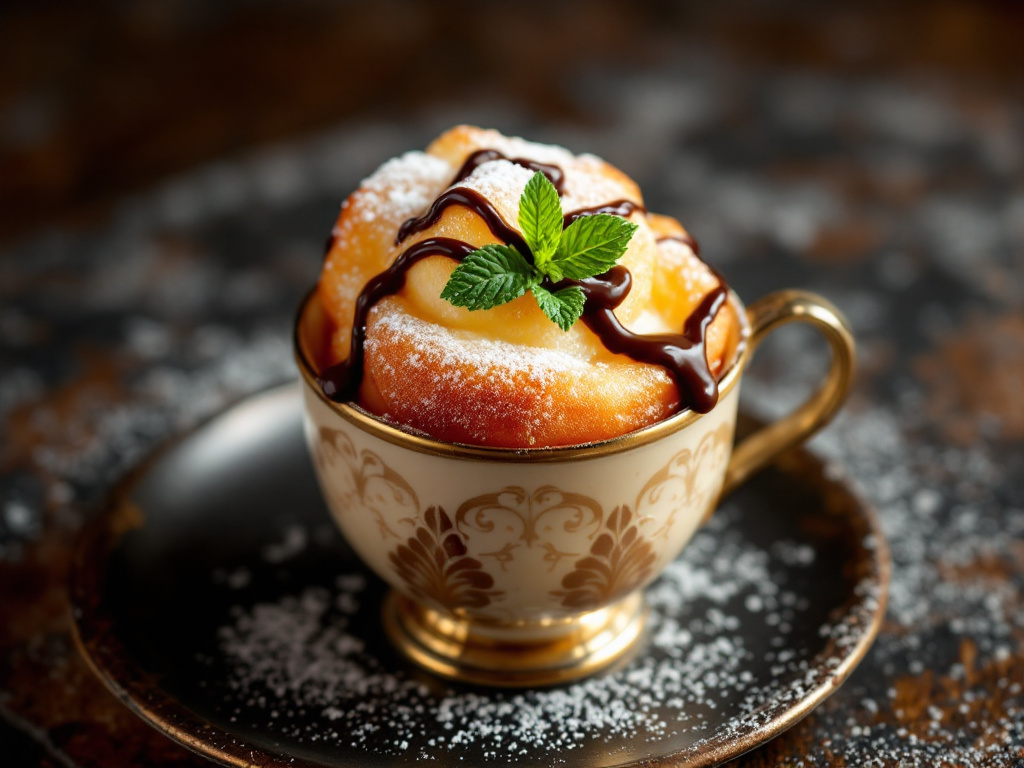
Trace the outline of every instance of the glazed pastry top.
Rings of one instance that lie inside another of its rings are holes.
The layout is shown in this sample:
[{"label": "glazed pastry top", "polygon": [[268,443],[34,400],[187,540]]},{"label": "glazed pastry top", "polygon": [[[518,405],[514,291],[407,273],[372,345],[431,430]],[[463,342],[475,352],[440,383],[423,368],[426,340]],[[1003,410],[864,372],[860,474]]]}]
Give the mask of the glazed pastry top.
[{"label": "glazed pastry top", "polygon": [[[342,365],[353,356],[353,337],[365,358],[355,372],[358,404],[377,415],[447,441],[518,448],[576,444],[615,437],[696,405],[664,367],[608,350],[589,299],[583,321],[564,332],[547,318],[529,293],[493,309],[470,311],[439,298],[457,262],[444,248],[473,248],[518,237],[519,201],[527,182],[539,168],[557,183],[563,214],[612,208],[639,225],[618,264],[628,270],[629,292],[608,318],[636,334],[679,334],[695,312],[707,312],[712,294],[725,295],[721,280],[696,254],[693,241],[675,219],[645,212],[639,189],[627,176],[598,158],[463,125],[445,132],[423,152],[409,152],[384,164],[346,200],[336,224],[317,293],[332,324],[327,360]],[[714,382],[731,363],[741,331],[734,305],[718,300],[706,321],[701,359]],[[396,278],[369,303],[366,289],[383,275]],[[360,324],[352,331],[361,293],[365,307],[365,341]]]}]

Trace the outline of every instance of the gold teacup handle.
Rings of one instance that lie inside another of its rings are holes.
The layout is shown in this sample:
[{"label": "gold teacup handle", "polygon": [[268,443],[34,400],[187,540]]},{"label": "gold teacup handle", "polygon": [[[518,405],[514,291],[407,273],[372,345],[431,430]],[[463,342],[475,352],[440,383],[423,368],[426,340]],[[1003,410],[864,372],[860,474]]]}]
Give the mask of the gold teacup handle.
[{"label": "gold teacup handle", "polygon": [[792,322],[806,322],[820,330],[828,342],[832,353],[828,374],[819,389],[802,405],[789,415],[751,434],[735,446],[726,474],[722,492],[723,497],[773,460],[782,452],[806,440],[832,419],[845,399],[852,381],[855,355],[855,342],[849,325],[836,307],[824,298],[811,293],[795,290],[783,290],[763,297],[748,307],[747,313],[751,329],[748,357],[752,356],[763,339],[776,328]]}]

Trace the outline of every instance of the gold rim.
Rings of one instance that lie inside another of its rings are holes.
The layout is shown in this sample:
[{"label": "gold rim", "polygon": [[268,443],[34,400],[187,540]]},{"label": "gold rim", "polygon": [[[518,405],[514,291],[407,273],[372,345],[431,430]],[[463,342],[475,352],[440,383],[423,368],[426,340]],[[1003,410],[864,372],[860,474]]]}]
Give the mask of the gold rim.
[{"label": "gold rim", "polygon": [[[305,385],[336,414],[365,432],[385,441],[420,453],[468,460],[522,463],[538,463],[585,460],[622,452],[651,443],[685,428],[705,415],[688,409],[669,418],[627,434],[594,443],[558,447],[513,449],[444,442],[420,433],[407,431],[384,421],[353,403],[339,403],[327,398],[319,385],[314,367],[308,358],[299,334],[299,328],[317,292],[315,286],[302,301],[295,320],[293,334],[294,355]],[[736,293],[729,290],[729,300],[736,312],[742,329],[733,364],[719,381],[719,400],[724,399],[738,382],[751,353],[751,345],[747,343],[751,331],[746,310]]]}]

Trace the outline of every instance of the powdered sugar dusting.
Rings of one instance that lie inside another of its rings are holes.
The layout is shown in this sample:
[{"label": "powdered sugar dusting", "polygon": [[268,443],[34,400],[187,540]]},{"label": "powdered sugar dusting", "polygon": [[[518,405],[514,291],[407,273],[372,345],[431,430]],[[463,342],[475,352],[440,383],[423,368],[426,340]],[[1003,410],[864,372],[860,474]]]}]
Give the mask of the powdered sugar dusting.
[{"label": "powdered sugar dusting", "polygon": [[642,202],[636,188],[625,184],[616,171],[612,171],[603,160],[593,155],[581,155],[575,159],[570,172],[566,174],[565,194],[562,200],[563,210],[567,212],[579,209],[592,207],[621,199],[628,199],[638,203]]},{"label": "powdered sugar dusting", "polygon": [[565,194],[561,201],[564,212],[590,207],[619,199],[633,199],[637,197],[636,188],[623,183],[623,178],[600,157],[587,153],[576,155],[562,146],[540,143],[503,135],[493,130],[481,131],[480,144],[487,148],[494,149],[511,158],[527,158],[541,163],[559,166],[565,173]]},{"label": "powdered sugar dusting", "polygon": [[[365,621],[376,621],[376,595],[360,572],[339,577],[330,588],[311,586],[277,600],[234,609],[231,621],[219,630],[220,648],[231,667],[231,721],[260,727],[298,741],[326,742],[339,748],[420,760],[434,760],[472,746],[486,763],[587,764],[589,751],[628,752],[626,745],[671,737],[694,748],[765,726],[777,713],[777,704],[797,702],[828,681],[843,656],[862,636],[864,619],[877,607],[878,593],[865,594],[859,607],[818,630],[837,654],[813,661],[811,649],[799,642],[796,627],[809,619],[811,606],[800,585],[816,564],[816,552],[804,542],[782,540],[768,550],[747,539],[736,525],[738,510],[730,507],[694,538],[681,560],[672,563],[647,594],[651,610],[647,650],[616,671],[561,688],[514,691],[471,690],[426,684],[365,639]],[[718,708],[729,707],[728,734],[711,728],[722,721]]]},{"label": "powdered sugar dusting", "polygon": [[453,173],[453,169],[446,161],[420,151],[409,151],[384,163],[378,170],[360,183],[361,214],[364,221],[371,221],[380,216],[385,216],[390,221],[401,222],[410,217],[421,214],[442,189]]},{"label": "powdered sugar dusting", "polygon": [[520,198],[527,183],[535,172],[506,160],[495,160],[480,165],[465,179],[456,186],[476,190],[494,205],[506,223],[518,229],[519,205]]},{"label": "powdered sugar dusting", "polygon": [[[495,149],[510,157],[523,157],[539,162],[557,165],[564,172],[564,193],[561,199],[563,213],[596,206],[622,199],[639,200],[636,188],[623,182],[623,177],[595,155],[574,155],[561,148],[527,142],[520,139],[508,139],[493,132],[484,132],[490,137],[493,133],[493,141],[487,140],[487,148]],[[479,165],[470,176],[457,185],[479,191],[497,207],[507,222],[517,226],[519,199],[527,182],[535,172],[506,160],[496,160]]]},{"label": "powdered sugar dusting", "polygon": [[688,244],[672,239],[668,239],[658,242],[658,254],[663,267],[680,280],[679,293],[686,296],[689,303],[696,304],[705,294],[709,287],[708,282],[713,286],[716,282],[714,277]]},{"label": "powdered sugar dusting", "polygon": [[[525,373],[542,381],[549,381],[553,375],[583,375],[591,362],[576,355],[559,350],[531,346],[526,354],[522,346],[465,331],[454,331],[397,310],[388,311],[389,305],[382,303],[374,316],[374,325],[384,332],[402,337],[425,355],[441,358],[447,368],[456,368],[462,365],[481,372],[493,380],[497,377]],[[368,352],[378,342],[369,338],[366,343]],[[414,366],[420,364],[421,358],[414,358],[409,363]]]},{"label": "powdered sugar dusting", "polygon": [[382,249],[388,250],[399,225],[408,218],[422,214],[449,181],[454,171],[446,161],[419,151],[410,151],[386,162],[371,175],[361,182],[358,192],[347,199],[343,205],[342,214],[334,230],[334,236],[341,242],[346,242],[367,225],[371,225],[377,233]]},{"label": "powdered sugar dusting", "polygon": [[531,141],[515,136],[506,136],[494,130],[483,130],[481,134],[481,143],[500,152],[509,158],[529,158],[542,163],[565,167],[571,164],[575,158],[572,152],[562,146]]},{"label": "powdered sugar dusting", "polygon": [[[446,161],[419,151],[409,151],[386,162],[361,182],[359,189],[344,202],[341,214],[332,232],[334,242],[346,247],[361,240],[365,249],[367,233],[371,237],[381,266],[392,249],[394,236],[403,221],[422,214],[449,181],[454,171]],[[354,261],[347,250],[333,252],[325,264],[331,279],[323,281],[324,287],[334,295],[339,306],[351,308],[370,275],[365,273],[373,264]]]},{"label": "powdered sugar dusting", "polygon": [[[862,359],[854,401],[816,445],[843,466],[876,508],[893,550],[895,564],[887,625],[859,670],[827,705],[753,761],[808,766],[1016,766],[1024,744],[1020,543],[1024,533],[1021,441],[998,436],[997,415],[966,411],[983,428],[972,442],[952,446],[925,407],[930,387],[914,373],[914,361],[971,314],[1019,313],[1022,279],[1021,110],[999,91],[922,72],[865,77],[790,64],[738,71],[735,62],[706,46],[674,48],[669,68],[596,70],[573,81],[572,95],[594,120],[586,127],[545,124],[571,146],[592,146],[640,179],[658,208],[681,216],[744,298],[755,299],[769,286],[805,286],[833,299],[854,320]],[[171,433],[187,428],[243,394],[293,375],[287,334],[294,308],[319,267],[324,218],[377,159],[424,141],[422,121],[362,121],[276,148],[272,174],[259,157],[221,159],[119,202],[109,226],[96,233],[52,230],[5,250],[0,263],[0,335],[9,364],[0,365],[0,413],[5,419],[34,402],[31,424],[39,444],[23,450],[12,430],[2,447],[6,457],[22,450],[0,478],[2,557],[17,568],[20,544],[81,526],[86,503],[99,498],[116,478]],[[761,414],[776,415],[795,403],[813,368],[807,336],[790,345],[780,332],[760,352],[743,385]],[[57,649],[43,621],[20,657],[46,664],[46,679],[66,680],[77,666],[31,649]],[[116,392],[103,391],[76,362],[85,349],[115,360]],[[881,235],[835,261],[812,249],[829,232]],[[253,271],[266,278],[264,298],[243,308],[231,304],[232,285]],[[504,105],[479,120],[527,129],[528,112]],[[227,563],[220,582],[233,596],[254,574]],[[170,232],[200,248],[192,254],[170,254],[160,235]],[[835,166],[836,158],[856,158],[857,184],[836,183],[854,170]],[[403,755],[419,755],[416,739],[403,737],[390,748]],[[753,612],[766,601],[756,590],[740,597]],[[79,396],[75,404],[51,400],[68,386]],[[74,736],[62,729],[50,732],[58,748]],[[602,740],[592,762],[613,760]],[[270,195],[260,179],[287,179]],[[41,616],[52,600],[23,615],[25,622]],[[136,318],[157,323],[156,334],[139,326]],[[356,594],[351,588],[331,587],[328,595]],[[450,120],[449,104],[431,112]],[[966,119],[919,119],[957,113]]]},{"label": "powdered sugar dusting", "polygon": [[[368,377],[389,382],[388,391],[414,380],[418,383],[402,391],[403,407],[416,414],[418,428],[446,432],[454,426],[480,444],[492,442],[495,417],[490,410],[495,397],[500,399],[503,417],[514,423],[529,443],[535,434],[551,434],[551,425],[566,425],[560,434],[574,434],[570,421],[574,404],[620,402],[643,403],[635,409],[608,414],[625,432],[652,422],[663,415],[660,402],[644,395],[656,389],[663,390],[672,383],[665,371],[658,366],[620,365],[596,360],[572,347],[553,349],[515,344],[467,331],[450,329],[407,314],[398,302],[385,300],[374,309],[365,344]],[[409,356],[395,357],[391,349],[414,350]],[[479,396],[485,392],[491,399]]]}]

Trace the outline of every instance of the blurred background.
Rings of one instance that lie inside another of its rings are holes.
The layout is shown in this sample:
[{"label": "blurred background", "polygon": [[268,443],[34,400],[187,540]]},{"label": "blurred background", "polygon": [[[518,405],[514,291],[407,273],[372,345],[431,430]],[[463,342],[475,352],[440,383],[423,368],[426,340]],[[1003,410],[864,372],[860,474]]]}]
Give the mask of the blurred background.
[{"label": "blurred background", "polygon": [[[184,754],[137,724],[94,680],[71,645],[62,593],[73,536],[113,482],[162,441],[253,391],[293,378],[288,332],[295,305],[316,279],[324,242],[343,198],[380,163],[463,121],[599,154],[638,180],[651,210],[677,216],[702,245],[702,255],[748,300],[781,287],[802,286],[828,295],[847,313],[857,332],[862,359],[855,393],[843,417],[814,447],[842,464],[882,515],[896,567],[886,629],[856,677],[812,718],[743,764],[772,766],[803,756],[815,764],[863,764],[879,755],[884,765],[1024,765],[1024,548],[1024,26],[1024,5],[1008,0],[880,3],[760,2],[403,2],[100,0],[90,3],[6,0],[0,8],[0,763],[18,765],[189,764]],[[823,363],[822,351],[797,331],[777,340],[761,356],[746,407],[766,417],[792,407]]]},{"label": "blurred background", "polygon": [[[696,151],[716,133],[728,132],[737,147],[731,162],[738,168],[768,140],[756,118],[763,109],[775,120],[800,127],[804,146],[790,160],[790,174],[818,177],[856,160],[885,159],[850,157],[841,144],[875,132],[950,152],[968,134],[984,133],[986,161],[1006,172],[1021,170],[1011,137],[1021,127],[1000,108],[1000,98],[1022,95],[1024,11],[1014,2],[811,3],[790,1],[697,3],[533,2],[498,4],[463,2],[198,2],[187,0],[76,3],[7,1],[0,8],[0,232],[6,242],[58,224],[80,224],[104,213],[115,199],[213,159],[231,157],[354,122],[424,123],[424,132],[490,110],[496,122],[601,131],[614,161],[641,177],[648,167],[631,165],[654,131]],[[888,171],[887,197],[925,182],[904,158]],[[368,151],[367,167],[382,160]]]}]

